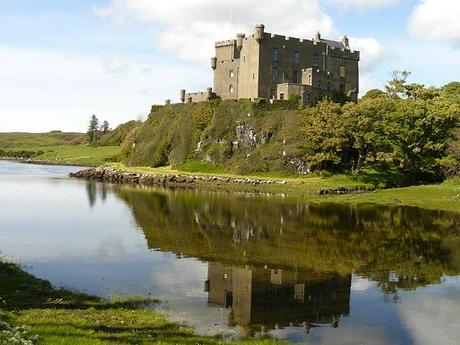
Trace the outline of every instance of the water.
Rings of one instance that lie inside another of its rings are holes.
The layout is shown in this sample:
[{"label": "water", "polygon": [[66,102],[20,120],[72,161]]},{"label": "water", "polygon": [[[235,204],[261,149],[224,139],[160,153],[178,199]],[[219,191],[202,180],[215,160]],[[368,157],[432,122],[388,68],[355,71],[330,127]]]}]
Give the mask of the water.
[{"label": "water", "polygon": [[161,309],[173,319],[193,325],[199,333],[235,336],[269,334],[295,343],[316,344],[458,344],[460,330],[457,326],[457,317],[460,313],[460,214],[403,207],[379,207],[368,205],[341,205],[314,203],[289,198],[202,192],[176,189],[138,188],[91,183],[66,177],[67,173],[79,168],[32,166],[0,161],[0,252],[10,260],[21,263],[28,271],[59,286],[102,296],[125,295],[154,296],[162,300]]}]

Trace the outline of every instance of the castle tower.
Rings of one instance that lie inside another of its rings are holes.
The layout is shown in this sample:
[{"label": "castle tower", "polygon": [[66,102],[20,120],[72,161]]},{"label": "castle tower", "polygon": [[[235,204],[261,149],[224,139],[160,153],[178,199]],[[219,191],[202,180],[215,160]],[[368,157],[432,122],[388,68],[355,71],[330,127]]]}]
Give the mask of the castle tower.
[{"label": "castle tower", "polygon": [[211,57],[211,68],[214,70],[216,70],[217,66],[217,57],[213,57],[212,59]]},{"label": "castle tower", "polygon": [[258,24],[255,26],[255,30],[254,37],[256,40],[256,41],[260,43],[264,38],[264,36],[265,26],[262,24]]},{"label": "castle tower", "polygon": [[240,33],[238,34],[237,35],[237,45],[236,43],[237,49],[241,51],[241,50],[243,46],[243,41],[245,37],[245,34]]},{"label": "castle tower", "polygon": [[346,49],[350,49],[349,42],[349,38],[345,35],[342,39],[341,41],[344,46]]}]

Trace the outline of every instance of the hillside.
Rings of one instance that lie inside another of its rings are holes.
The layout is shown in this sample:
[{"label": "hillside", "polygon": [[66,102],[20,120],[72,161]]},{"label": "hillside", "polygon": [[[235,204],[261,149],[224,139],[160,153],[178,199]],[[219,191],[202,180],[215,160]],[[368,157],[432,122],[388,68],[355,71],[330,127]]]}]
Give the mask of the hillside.
[{"label": "hillside", "polygon": [[239,173],[264,172],[296,172],[299,167],[297,158],[300,154],[299,148],[302,144],[300,129],[303,113],[289,103],[271,105],[264,103],[254,103],[245,100],[237,101],[210,102],[194,104],[179,104],[160,107],[153,107],[150,116],[144,124],[128,137],[123,149],[128,166],[160,166],[169,164],[192,171],[196,169],[223,170]]},{"label": "hillside", "polygon": [[21,133],[17,132],[5,133],[0,133],[0,148],[6,150],[27,149],[31,149],[39,147],[46,147],[64,145],[71,145],[84,143],[85,138],[85,134],[81,133],[54,131],[46,133]]},{"label": "hillside", "polygon": [[[372,90],[358,102],[336,103],[326,99],[306,108],[295,97],[287,101],[265,101],[233,100],[154,106],[147,120],[129,134],[124,142],[121,158],[127,166],[157,167],[169,165],[180,171],[217,173],[255,174],[304,174],[315,172],[365,174],[377,172],[380,177],[374,183],[395,186],[432,182],[438,182],[459,173],[460,159],[457,133],[460,116],[460,84],[452,83],[438,89],[393,80],[386,91]],[[395,84],[395,91],[390,87]]]}]

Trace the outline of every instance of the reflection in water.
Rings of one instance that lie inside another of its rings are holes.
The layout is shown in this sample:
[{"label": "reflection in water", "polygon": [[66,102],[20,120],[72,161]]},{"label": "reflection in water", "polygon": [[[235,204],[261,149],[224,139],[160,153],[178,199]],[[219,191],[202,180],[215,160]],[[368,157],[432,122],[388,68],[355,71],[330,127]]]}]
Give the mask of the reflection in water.
[{"label": "reflection in water", "polygon": [[353,272],[377,282],[387,301],[399,302],[399,291],[410,291],[429,284],[439,284],[444,275],[457,275],[460,267],[459,214],[405,207],[378,207],[367,205],[307,204],[296,200],[172,190],[149,190],[118,187],[114,190],[130,207],[137,223],[144,232],[149,248],[197,258],[209,262],[207,288],[210,304],[231,309],[228,323],[242,326],[249,334],[254,329],[282,327],[303,324],[307,329],[316,324],[328,324],[338,327],[341,315],[348,315],[349,309],[351,276]]},{"label": "reflection in water", "polygon": [[278,329],[282,327],[290,327],[302,325],[308,333],[315,324],[323,324],[328,323],[338,328],[340,315],[349,315],[351,276],[344,277],[332,276],[326,279],[316,280],[314,274],[289,271],[281,269],[268,269],[253,267],[235,267],[227,266],[217,263],[209,263],[208,278],[205,284],[206,290],[209,294],[208,300],[210,305],[219,306],[232,309],[229,315],[228,325],[240,325],[248,333],[265,328]]},{"label": "reflection in water", "polygon": [[[191,323],[201,333],[245,334],[266,333],[292,341],[309,344],[348,345],[363,344],[378,345],[401,344],[434,345],[457,344],[460,335],[455,316],[460,314],[460,259],[459,214],[402,207],[378,207],[370,205],[339,205],[311,203],[296,199],[153,188],[149,189],[114,186],[64,178],[64,168],[43,168],[0,163],[0,251],[9,258],[22,264],[38,277],[49,280],[55,285],[105,296],[118,295],[154,296],[166,302],[165,311],[173,318]],[[25,172],[17,173],[24,166]]]}]

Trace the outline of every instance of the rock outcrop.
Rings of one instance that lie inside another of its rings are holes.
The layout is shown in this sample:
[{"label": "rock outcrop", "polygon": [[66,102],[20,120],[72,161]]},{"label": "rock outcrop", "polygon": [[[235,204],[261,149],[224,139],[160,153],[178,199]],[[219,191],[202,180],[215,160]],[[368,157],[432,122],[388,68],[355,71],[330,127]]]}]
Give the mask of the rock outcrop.
[{"label": "rock outcrop", "polygon": [[79,178],[96,181],[117,184],[128,184],[152,186],[159,185],[164,186],[192,185],[200,182],[219,183],[254,185],[283,185],[287,184],[287,181],[244,178],[236,178],[217,176],[184,175],[180,174],[159,175],[124,172],[119,170],[108,167],[99,167],[90,169],[84,170],[69,174],[70,177]]}]

